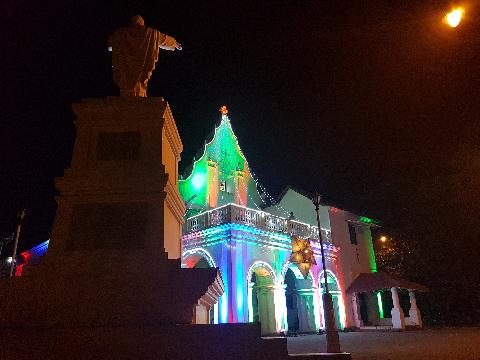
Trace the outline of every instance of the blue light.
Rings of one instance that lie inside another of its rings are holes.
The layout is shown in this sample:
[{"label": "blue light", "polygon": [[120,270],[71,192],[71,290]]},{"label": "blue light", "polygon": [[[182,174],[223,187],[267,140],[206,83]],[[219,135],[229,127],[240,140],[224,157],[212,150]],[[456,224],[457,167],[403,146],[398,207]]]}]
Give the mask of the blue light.
[{"label": "blue light", "polygon": [[238,318],[243,318],[243,295],[244,297],[243,287],[240,283],[238,286],[237,284],[237,298]]},{"label": "blue light", "polygon": [[221,296],[220,300],[221,306],[221,323],[227,323],[228,321],[228,301],[226,292]]}]

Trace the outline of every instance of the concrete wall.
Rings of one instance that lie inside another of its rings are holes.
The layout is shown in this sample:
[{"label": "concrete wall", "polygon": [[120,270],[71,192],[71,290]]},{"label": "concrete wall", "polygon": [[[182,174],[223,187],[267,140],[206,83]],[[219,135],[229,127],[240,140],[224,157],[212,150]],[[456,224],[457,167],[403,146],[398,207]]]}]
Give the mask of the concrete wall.
[{"label": "concrete wall", "polygon": [[166,173],[169,175],[169,181],[177,187],[178,183],[178,159],[175,155],[171,145],[166,135],[166,130],[167,129],[163,128],[162,133],[162,163],[164,164]]},{"label": "concrete wall", "polygon": [[[281,199],[278,204],[266,208],[265,211],[272,214],[283,217],[288,217],[291,211],[293,212],[295,219],[313,226],[317,226],[317,223],[315,207],[310,199],[294,190],[289,188]],[[320,220],[322,228],[330,229],[329,208],[328,206],[320,206]]]},{"label": "concrete wall", "polygon": [[[220,300],[218,308],[219,314],[219,322],[249,322],[249,284],[251,275],[255,268],[261,268],[267,270],[272,281],[271,293],[275,306],[273,310],[275,316],[274,323],[270,324],[268,329],[274,328],[278,331],[286,330],[286,324],[284,276],[289,267],[294,266],[289,261],[291,250],[290,236],[282,233],[274,233],[236,224],[227,224],[204,230],[198,233],[183,236],[184,249],[183,258],[202,256],[215,266],[219,267],[225,286],[225,293]],[[311,271],[313,282],[312,292],[304,295],[312,299],[307,299],[313,307],[315,312],[312,316],[311,331],[322,324],[321,293],[317,291],[321,265],[319,250],[316,249],[316,260],[319,265],[312,267]],[[329,248],[326,252],[327,268],[338,278],[339,269],[336,259],[337,255],[334,249]],[[184,261],[185,265],[191,261]]]},{"label": "concrete wall", "polygon": [[182,229],[181,225],[172,210],[168,203],[164,208],[164,246],[167,253],[169,259],[179,259],[181,256],[181,235]]},{"label": "concrete wall", "polygon": [[[330,220],[332,235],[332,243],[340,248],[338,259],[339,279],[342,284],[342,290],[346,290],[357,276],[361,273],[368,273],[376,271],[376,266],[370,228],[367,224],[360,223],[357,216],[346,211],[331,207],[330,212]],[[353,311],[352,299],[350,295],[345,294],[346,320],[346,326],[355,326]],[[351,244],[349,229],[349,222],[355,225],[357,244]]]},{"label": "concrete wall", "polygon": [[181,256],[181,240],[183,220],[183,216],[185,212],[185,206],[178,190],[178,164],[180,157],[180,153],[183,147],[177,131],[175,123],[168,108],[167,109],[164,126],[162,130],[162,163],[165,167],[165,171],[168,176],[165,190],[167,194],[164,204],[164,247],[169,259],[179,259]]}]

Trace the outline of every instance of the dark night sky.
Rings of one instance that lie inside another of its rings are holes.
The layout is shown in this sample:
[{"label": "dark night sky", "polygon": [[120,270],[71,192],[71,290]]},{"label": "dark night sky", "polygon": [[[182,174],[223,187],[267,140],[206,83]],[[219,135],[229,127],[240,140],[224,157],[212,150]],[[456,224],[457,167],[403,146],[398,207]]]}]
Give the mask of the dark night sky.
[{"label": "dark night sky", "polygon": [[[451,30],[440,22],[443,12],[451,7],[450,1],[315,1],[237,2],[215,1],[199,2],[161,1],[123,5],[110,1],[91,1],[33,2],[8,0],[2,4],[1,109],[0,231],[11,232],[15,222],[15,211],[25,202],[28,212],[21,249],[48,238],[55,210],[53,178],[60,175],[70,159],[74,130],[70,104],[83,98],[119,94],[111,79],[111,58],[105,44],[109,33],[127,24],[132,14],[141,13],[148,25],[175,37],[185,47],[182,52],[162,52],[155,72],[149,83],[149,96],[164,96],[170,103],[184,146],[181,169],[188,165],[219,118],[218,106],[227,104],[235,132],[253,170],[274,196],[289,184],[308,191],[320,190],[328,201],[382,220],[388,231],[409,241],[423,254],[455,242],[454,257],[470,257],[462,271],[478,273],[479,240],[480,178],[479,113],[480,85],[480,3],[466,0],[467,17],[458,29]],[[427,267],[446,258],[445,251],[436,251]]]}]

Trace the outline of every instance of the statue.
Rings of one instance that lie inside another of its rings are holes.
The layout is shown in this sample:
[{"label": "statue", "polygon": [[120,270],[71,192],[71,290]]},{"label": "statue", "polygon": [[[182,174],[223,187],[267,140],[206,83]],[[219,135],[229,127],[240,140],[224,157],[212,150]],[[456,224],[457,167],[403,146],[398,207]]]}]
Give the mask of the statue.
[{"label": "statue", "polygon": [[121,96],[135,96],[146,97],[147,88],[147,84],[155,67],[155,64],[158,59],[159,48],[172,51],[182,49],[181,45],[175,39],[152,28],[145,26],[143,18],[137,15],[132,18],[131,24],[127,27],[121,28],[116,31],[109,37],[108,42],[109,49],[112,53],[113,77],[115,82],[120,89]]}]

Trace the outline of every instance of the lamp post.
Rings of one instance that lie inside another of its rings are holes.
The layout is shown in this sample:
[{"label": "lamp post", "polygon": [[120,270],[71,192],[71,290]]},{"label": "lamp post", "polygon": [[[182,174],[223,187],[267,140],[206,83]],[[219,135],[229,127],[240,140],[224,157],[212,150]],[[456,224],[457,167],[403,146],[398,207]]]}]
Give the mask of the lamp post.
[{"label": "lamp post", "polygon": [[10,265],[10,270],[9,275],[10,277],[14,276],[14,271],[16,262],[16,258],[18,245],[20,234],[22,223],[26,213],[24,208],[21,208],[23,209],[19,212],[17,226],[15,237],[14,248],[12,256],[12,261]]},{"label": "lamp post", "polygon": [[319,206],[320,206],[321,197],[318,193],[313,197],[312,201],[315,206],[317,216],[317,220],[322,262],[325,285],[325,292],[323,295],[323,299],[326,331],[327,353],[340,353],[340,346],[338,333],[336,327],[334,316],[333,304],[332,297],[329,291],[328,285],[326,268],[325,259],[322,236],[321,228],[320,223]]}]

